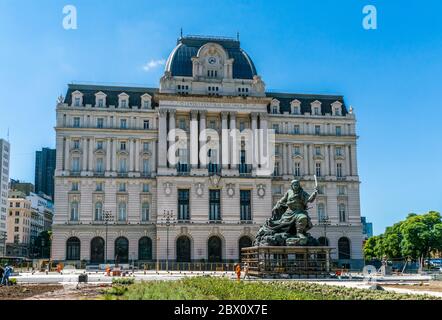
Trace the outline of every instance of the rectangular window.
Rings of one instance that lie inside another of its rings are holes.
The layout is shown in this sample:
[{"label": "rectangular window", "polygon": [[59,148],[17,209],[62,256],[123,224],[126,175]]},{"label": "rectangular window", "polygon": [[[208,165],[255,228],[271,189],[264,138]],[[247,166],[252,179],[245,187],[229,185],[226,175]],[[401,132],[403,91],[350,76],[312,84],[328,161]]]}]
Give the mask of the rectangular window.
[{"label": "rectangular window", "polygon": [[298,146],[294,146],[293,151],[293,155],[298,155],[302,154],[300,152],[300,147]]},{"label": "rectangular window", "polygon": [[143,122],[143,126],[144,130],[148,130],[149,128],[149,120],[144,120]]},{"label": "rectangular window", "polygon": [[143,142],[143,151],[149,151],[149,142]]},{"label": "rectangular window", "polygon": [[96,185],[96,191],[100,192],[103,191],[103,183],[101,182],[97,182]]},{"label": "rectangular window", "polygon": [[279,162],[275,162],[274,165],[274,170],[273,175],[276,176],[280,176],[280,164]]},{"label": "rectangular window", "polygon": [[345,186],[338,186],[338,195],[345,195]]},{"label": "rectangular window", "polygon": [[294,167],[294,176],[299,177],[301,174],[300,168],[300,164],[299,162],[295,162]]},{"label": "rectangular window", "polygon": [[80,105],[81,99],[78,97],[76,97],[74,101],[74,105],[75,107],[79,107]]},{"label": "rectangular window", "polygon": [[315,135],[320,135],[321,133],[320,127],[321,126],[317,125],[315,127]]},{"label": "rectangular window", "polygon": [[149,102],[145,100],[144,102],[143,100],[143,107],[144,109],[148,109],[149,107]]},{"label": "rectangular window", "polygon": [[149,160],[147,159],[143,159],[143,173],[144,175],[148,175],[150,172],[149,164]]},{"label": "rectangular window", "polygon": [[102,150],[103,148],[103,141],[97,141],[97,150]]},{"label": "rectangular window", "polygon": [[142,188],[142,192],[149,192],[149,184],[144,183]]},{"label": "rectangular window", "polygon": [[186,123],[185,119],[179,119],[179,128],[182,130],[186,130]]},{"label": "rectangular window", "polygon": [[98,107],[104,107],[104,99],[100,98],[98,101]]},{"label": "rectangular window", "polygon": [[212,221],[217,221],[221,220],[220,203],[220,190],[210,190],[209,195],[209,220]]},{"label": "rectangular window", "polygon": [[120,149],[121,151],[125,151],[126,149],[126,142],[124,141],[122,142],[120,142]]},{"label": "rectangular window", "polygon": [[187,189],[179,189],[178,192],[178,220],[190,220],[189,196],[189,190]]},{"label": "rectangular window", "polygon": [[251,191],[249,190],[240,190],[240,220],[243,221],[251,221]]},{"label": "rectangular window", "polygon": [[79,190],[79,186],[78,182],[72,182],[71,192],[72,191],[77,191]]},{"label": "rectangular window", "polygon": [[126,192],[126,183],[119,183],[119,192]]},{"label": "rectangular window", "polygon": [[102,173],[104,171],[103,158],[97,158],[96,163],[96,172],[98,173]]},{"label": "rectangular window", "polygon": [[79,128],[80,126],[80,118],[78,117],[74,117],[73,122],[73,127],[75,128]]},{"label": "rectangular window", "polygon": [[121,158],[119,164],[120,162],[120,173],[126,173],[127,171],[127,162],[126,158]]},{"label": "rectangular window", "polygon": [[104,126],[104,119],[102,118],[98,118],[97,121],[97,128],[103,128]]},{"label": "rectangular window", "polygon": [[319,107],[315,107],[314,109],[314,113],[315,115],[319,115],[320,114],[319,111]]},{"label": "rectangular window", "polygon": [[127,129],[127,120],[125,119],[120,119],[120,128],[123,129]]},{"label": "rectangular window", "polygon": [[315,155],[320,156],[321,154],[321,148],[319,147],[315,147]]},{"label": "rectangular window", "polygon": [[279,124],[273,124],[272,127],[274,129],[276,134],[280,133],[279,132]]},{"label": "rectangular window", "polygon": [[73,149],[80,149],[80,141],[78,140],[73,140]]},{"label": "rectangular window", "polygon": [[341,163],[337,163],[336,166],[336,173],[337,177],[342,177],[342,165]]},{"label": "rectangular window", "polygon": [[209,122],[209,128],[215,130],[216,130],[216,121],[212,120]]},{"label": "rectangular window", "polygon": [[75,172],[80,172],[80,159],[79,157],[75,157],[73,158],[72,159],[72,171]]},{"label": "rectangular window", "polygon": [[342,156],[342,148],[340,147],[336,147],[335,152],[337,157],[338,156]]},{"label": "rectangular window", "polygon": [[321,163],[316,163],[316,176],[319,177],[321,176]]},{"label": "rectangular window", "polygon": [[294,128],[293,133],[296,134],[300,134],[300,126],[298,125],[294,125]]},{"label": "rectangular window", "polygon": [[245,124],[242,120],[240,123],[240,131],[243,131],[245,128]]},{"label": "rectangular window", "polygon": [[127,100],[121,100],[121,106],[122,108],[126,108],[127,106]]},{"label": "rectangular window", "polygon": [[340,126],[336,126],[335,131],[336,129],[336,134],[337,136],[341,136],[341,127]]}]

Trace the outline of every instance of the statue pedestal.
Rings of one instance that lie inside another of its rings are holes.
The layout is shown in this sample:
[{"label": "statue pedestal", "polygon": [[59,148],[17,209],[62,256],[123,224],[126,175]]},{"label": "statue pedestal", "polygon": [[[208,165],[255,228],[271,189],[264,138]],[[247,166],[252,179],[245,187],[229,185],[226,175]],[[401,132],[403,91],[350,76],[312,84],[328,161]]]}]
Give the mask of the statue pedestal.
[{"label": "statue pedestal", "polygon": [[330,274],[330,251],[334,248],[326,246],[257,246],[253,247],[242,248],[241,252],[242,262],[249,264],[249,273],[251,276],[275,278],[292,277],[328,277]]}]

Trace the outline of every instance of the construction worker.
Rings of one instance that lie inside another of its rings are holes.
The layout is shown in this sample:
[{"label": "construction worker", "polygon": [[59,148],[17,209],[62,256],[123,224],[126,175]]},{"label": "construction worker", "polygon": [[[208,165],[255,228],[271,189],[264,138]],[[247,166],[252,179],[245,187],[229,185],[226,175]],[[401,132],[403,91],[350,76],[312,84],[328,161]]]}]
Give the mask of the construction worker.
[{"label": "construction worker", "polygon": [[105,269],[106,275],[106,276],[110,276],[111,269],[110,268],[108,264]]},{"label": "construction worker", "polygon": [[0,285],[9,285],[9,277],[11,274],[13,270],[11,266],[5,265],[3,277],[2,277]]},{"label": "construction worker", "polygon": [[250,279],[249,274],[249,266],[247,262],[244,264],[244,278],[245,280],[247,276],[248,279]]},{"label": "construction worker", "polygon": [[239,263],[237,264],[236,265],[235,270],[237,277],[237,281],[240,281],[241,275],[241,267]]}]

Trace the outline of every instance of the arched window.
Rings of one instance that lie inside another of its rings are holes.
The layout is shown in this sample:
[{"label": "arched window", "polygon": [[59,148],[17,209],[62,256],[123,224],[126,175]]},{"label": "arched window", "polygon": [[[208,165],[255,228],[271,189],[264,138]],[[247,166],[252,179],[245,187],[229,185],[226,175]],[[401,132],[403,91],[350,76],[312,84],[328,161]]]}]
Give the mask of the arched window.
[{"label": "arched window", "polygon": [[127,207],[125,202],[120,202],[118,208],[118,221],[126,221],[127,215]]},{"label": "arched window", "polygon": [[91,240],[91,263],[104,263],[105,257],[104,250],[105,252],[105,242],[103,238],[99,237],[96,237]]},{"label": "arched window", "polygon": [[66,260],[80,260],[80,240],[76,237],[72,237],[68,239],[66,243]]},{"label": "arched window", "polygon": [[325,212],[325,205],[323,203],[319,203],[317,207],[318,221],[320,222],[324,221],[325,217],[326,217]]},{"label": "arched window", "polygon": [[94,217],[95,221],[102,221],[103,219],[103,207],[102,202],[98,202],[95,204]]},{"label": "arched window", "polygon": [[350,240],[346,237],[341,237],[338,241],[338,258],[341,259],[351,259],[350,244]]},{"label": "arched window", "polygon": [[339,212],[339,221],[342,222],[346,222],[346,209],[345,204],[339,204],[338,210]]},{"label": "arched window", "polygon": [[147,202],[143,202],[142,206],[141,219],[143,221],[149,221],[149,203]]},{"label": "arched window", "polygon": [[176,258],[177,262],[190,262],[191,260],[191,242],[188,236],[180,236],[176,241]]},{"label": "arched window", "polygon": [[129,253],[128,255],[129,247],[129,242],[127,238],[124,237],[120,237],[115,240],[115,259],[116,263],[127,263],[129,259]]},{"label": "arched window", "polygon": [[241,250],[242,248],[251,247],[252,245],[252,241],[250,237],[246,236],[242,236],[239,240],[239,259],[241,262]]},{"label": "arched window", "polygon": [[142,261],[152,260],[152,240],[148,237],[143,237],[139,239],[139,245],[138,249],[139,255],[138,259]]},{"label": "arched window", "polygon": [[208,261],[211,262],[221,262],[222,260],[222,243],[221,239],[217,236],[213,236],[208,239]]},{"label": "arched window", "polygon": [[78,221],[79,217],[78,206],[78,202],[76,201],[72,201],[70,207],[70,220],[73,221]]}]

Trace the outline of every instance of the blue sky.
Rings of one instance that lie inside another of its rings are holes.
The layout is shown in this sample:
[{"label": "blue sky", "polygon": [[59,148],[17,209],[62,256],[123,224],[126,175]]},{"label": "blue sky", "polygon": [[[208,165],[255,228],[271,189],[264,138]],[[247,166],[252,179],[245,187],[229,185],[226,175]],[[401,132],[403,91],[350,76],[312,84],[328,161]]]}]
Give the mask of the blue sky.
[{"label": "blue sky", "polygon": [[[442,21],[439,13],[442,9],[441,1],[360,0],[222,1],[57,1],[42,0],[38,1],[0,0],[0,137],[5,138],[9,127],[12,147],[11,164],[11,177],[30,181],[34,179],[34,152],[44,146],[55,147],[55,102],[58,94],[65,94],[68,82],[82,81],[157,86],[164,67],[159,65],[146,71],[143,67],[150,61],[166,59],[176,42],[181,26],[185,34],[236,36],[239,31],[243,48],[249,53],[269,90],[308,93],[344,94],[347,105],[354,105],[357,118],[359,172],[361,180],[361,213],[374,223],[375,234],[412,212],[422,213],[431,209],[442,211],[442,166],[441,97],[439,93],[442,85]],[[63,7],[69,4],[75,5],[78,12],[78,30],[63,30]],[[377,6],[378,30],[364,30],[362,8],[369,4]]]}]

